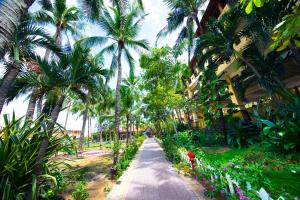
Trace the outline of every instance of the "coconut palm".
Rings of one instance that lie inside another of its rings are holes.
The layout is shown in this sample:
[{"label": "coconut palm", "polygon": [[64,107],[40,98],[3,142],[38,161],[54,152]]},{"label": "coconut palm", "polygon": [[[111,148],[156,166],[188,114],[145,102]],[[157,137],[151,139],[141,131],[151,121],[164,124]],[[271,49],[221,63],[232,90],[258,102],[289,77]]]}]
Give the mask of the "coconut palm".
[{"label": "coconut palm", "polygon": [[149,49],[147,40],[138,40],[136,39],[138,35],[141,23],[145,15],[140,16],[140,8],[134,7],[129,8],[125,14],[119,7],[111,8],[111,13],[108,9],[104,8],[99,19],[98,17],[97,23],[103,30],[106,34],[106,36],[96,36],[88,38],[81,40],[82,44],[90,46],[98,45],[102,45],[107,42],[109,44],[99,53],[107,53],[112,54],[111,68],[114,72],[117,67],[117,76],[115,112],[115,126],[117,135],[117,139],[119,139],[120,115],[120,97],[120,91],[122,76],[122,55],[124,54],[129,64],[130,69],[130,73],[133,74],[134,70],[134,63],[133,58],[129,50],[130,48],[139,50],[142,49]]},{"label": "coconut palm", "polygon": [[206,1],[204,0],[188,0],[184,1],[178,0],[164,0],[164,1],[169,7],[171,11],[168,18],[167,19],[167,24],[161,31],[158,35],[159,36],[163,36],[173,32],[179,28],[185,21],[186,19],[186,26],[183,27],[180,33],[179,38],[182,38],[187,37],[187,32],[190,27],[191,29],[191,25],[195,22],[197,27],[196,33],[198,34],[202,33],[203,29],[200,23],[199,17],[198,17],[201,5],[202,7]]},{"label": "coconut palm", "polygon": [[61,54],[61,50],[56,46],[54,41],[50,35],[42,28],[37,26],[31,21],[25,19],[20,25],[16,31],[12,41],[10,47],[4,51],[5,54],[9,54],[9,61],[6,65],[6,70],[4,78],[0,88],[0,113],[3,107],[5,99],[13,81],[18,75],[22,69],[26,66],[28,66],[30,71],[30,69],[34,63],[31,58],[34,54],[34,50],[38,47],[49,49],[58,54]]},{"label": "coconut palm", "polygon": [[126,137],[126,145],[128,145],[129,133],[129,126],[131,115],[132,108],[134,104],[134,101],[133,92],[132,88],[125,85],[122,85],[120,89],[121,95],[121,104],[122,110],[125,116],[126,120],[126,132],[127,130]]},{"label": "coconut palm", "polygon": [[[176,41],[175,46],[179,47],[183,42],[187,46],[188,58],[188,65],[190,66],[191,55],[191,51],[193,46],[193,40],[195,32],[198,37],[203,31],[203,27],[202,27],[198,16],[201,8],[207,0],[188,0],[184,1],[178,0],[163,0],[169,7],[171,11],[167,20],[167,25],[159,32],[157,36],[157,41],[162,37],[164,37],[180,28],[181,30]],[[193,29],[196,23],[196,31]],[[191,70],[194,74],[194,70],[192,67]]]},{"label": "coconut palm", "polygon": [[[79,149],[82,150],[84,141],[84,137],[86,122],[89,117],[88,116],[90,112],[89,111],[90,103],[94,103],[90,101],[93,100],[94,100],[96,96],[94,95],[97,94],[100,96],[101,96],[101,89],[103,88],[104,82],[101,82],[101,80],[106,79],[104,78],[108,77],[108,71],[103,69],[104,70],[99,71],[98,77],[99,75],[99,81],[97,81],[97,87],[87,87],[87,94],[85,100],[85,107],[83,115],[83,120],[82,129],[80,137],[79,145]],[[89,58],[89,65],[91,65],[98,68],[103,66],[103,62],[102,57],[93,57]],[[93,94],[92,100],[91,98],[91,94]]]},{"label": "coconut palm", "polygon": [[[71,35],[79,35],[78,31],[76,28],[76,24],[80,18],[80,11],[78,8],[74,7],[68,7],[66,0],[56,0],[52,3],[51,1],[47,0],[42,0],[38,2],[41,4],[41,9],[32,14],[32,17],[36,22],[47,25],[51,25],[55,27],[55,31],[54,38],[57,44],[60,46],[62,45],[62,38],[64,33],[68,39],[68,33],[71,33]],[[51,52],[48,50],[45,55],[46,59],[50,59],[49,58]]]}]

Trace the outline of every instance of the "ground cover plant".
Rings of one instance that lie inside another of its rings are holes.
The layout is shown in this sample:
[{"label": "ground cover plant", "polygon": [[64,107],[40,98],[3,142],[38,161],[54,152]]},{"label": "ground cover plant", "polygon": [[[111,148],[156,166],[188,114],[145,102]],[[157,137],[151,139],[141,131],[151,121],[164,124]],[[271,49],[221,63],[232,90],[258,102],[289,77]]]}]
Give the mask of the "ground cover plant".
[{"label": "ground cover plant", "polygon": [[[256,193],[250,192],[247,189],[246,181],[251,184],[252,188],[258,190],[262,187],[266,189],[270,194],[271,196],[278,197],[282,196],[286,199],[293,199],[297,197],[299,193],[299,188],[296,186],[299,185],[299,174],[300,164],[299,155],[296,153],[286,155],[275,152],[263,144],[257,144],[247,148],[232,148],[221,146],[208,147],[192,145],[192,137],[187,137],[187,132],[180,132],[176,135],[167,135],[162,141],[163,146],[169,160],[173,162],[175,166],[186,173],[193,174],[192,170],[186,168],[186,164],[181,160],[180,153],[182,150],[186,155],[188,151],[192,151],[203,165],[213,167],[214,170],[210,171],[209,168],[206,170],[202,169],[198,171],[199,180],[209,180],[217,174],[223,174],[224,178],[227,173],[235,180],[235,179],[240,181],[240,187],[246,197],[254,198],[258,198]],[[222,182],[222,180],[214,179],[207,187],[205,194],[211,197],[217,197],[222,193],[223,197],[230,195],[227,197],[234,198],[233,196],[228,194],[228,181]]]}]

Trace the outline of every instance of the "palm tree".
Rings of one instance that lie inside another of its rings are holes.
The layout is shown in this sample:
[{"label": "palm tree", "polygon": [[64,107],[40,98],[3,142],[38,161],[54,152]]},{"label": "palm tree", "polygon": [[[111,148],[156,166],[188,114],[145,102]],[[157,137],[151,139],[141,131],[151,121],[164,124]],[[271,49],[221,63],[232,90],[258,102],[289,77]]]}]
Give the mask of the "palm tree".
[{"label": "palm tree", "polygon": [[55,43],[50,35],[46,33],[44,29],[35,25],[32,21],[24,20],[17,29],[13,38],[11,42],[10,48],[6,49],[3,53],[9,54],[10,61],[6,64],[6,70],[4,78],[0,88],[0,111],[1,113],[4,103],[5,99],[10,88],[12,83],[26,64],[30,68],[33,63],[31,58],[34,54],[34,50],[38,47],[49,49],[58,54],[61,54],[61,50],[55,45]]},{"label": "palm tree", "polygon": [[[184,0],[186,1],[178,0],[163,0],[169,7],[171,11],[167,20],[167,24],[157,35],[157,41],[162,37],[164,37],[182,27],[177,39],[175,46],[179,47],[184,40],[187,46],[188,58],[188,64],[194,74],[194,68],[190,64],[191,56],[191,52],[193,45],[193,40],[195,32],[197,37],[203,33],[203,28],[198,17],[200,9],[204,4],[207,0]],[[194,28],[195,23],[196,25],[196,32]],[[183,26],[181,25],[185,23],[183,22],[187,23]]]},{"label": "palm tree", "polygon": [[[50,0],[41,0],[39,2],[41,6],[41,10],[38,11],[32,14],[32,18],[39,23],[54,26],[56,30],[55,31],[54,38],[57,44],[57,45],[61,46],[62,44],[62,39],[64,33],[68,39],[68,33],[71,33],[73,35],[79,35],[79,33],[76,28],[76,24],[80,18],[80,11],[78,8],[74,7],[68,7],[66,1],[67,0],[55,0],[53,4]],[[47,52],[46,50],[45,58],[48,60],[51,52],[48,50]]]},{"label": "palm tree", "polygon": [[99,95],[98,94],[96,103],[97,102],[94,106],[93,110],[95,117],[96,115],[98,125],[100,140],[100,149],[102,149],[103,144],[103,140],[102,133],[103,135],[103,130],[105,127],[105,125],[109,127],[111,126],[109,125],[112,117],[113,117],[113,110],[115,102],[114,101],[114,95],[113,90],[112,90],[108,87],[103,87],[102,90],[102,94],[101,96]]},{"label": "palm tree", "polygon": [[[85,107],[83,115],[83,120],[82,129],[80,137],[79,146],[79,150],[81,150],[83,149],[84,137],[86,122],[89,117],[88,118],[89,112],[90,103],[91,97],[91,93],[95,94],[93,96],[98,93],[100,96],[101,92],[99,89],[103,88],[104,83],[100,81],[106,78],[108,74],[108,71],[103,69],[104,70],[99,71],[99,73],[98,75],[100,79],[96,82],[98,83],[96,88],[94,87],[85,88],[88,90],[87,94],[85,98]],[[102,57],[94,57],[90,58],[89,59],[89,65],[99,68],[100,68],[103,66],[103,62]],[[107,81],[106,79],[105,83]]]},{"label": "palm tree", "polygon": [[[0,21],[2,22],[0,25],[0,57],[2,58],[4,54],[3,55],[4,50],[10,46],[10,42],[14,35],[17,28],[21,22],[23,17],[27,14],[29,7],[36,1],[34,0],[2,0],[4,1],[0,1]],[[81,0],[82,4],[89,6],[88,10],[92,10],[95,13],[99,13],[100,7],[103,3],[103,1],[101,0]],[[41,0],[42,5],[51,5],[51,1],[47,0]],[[141,2],[140,0],[138,1]]]},{"label": "palm tree", "polygon": [[111,9],[111,12],[105,8],[103,10],[100,17],[98,18],[97,23],[103,30],[106,34],[106,36],[96,36],[88,38],[81,40],[82,44],[90,46],[98,45],[102,45],[109,42],[109,45],[104,48],[100,53],[108,53],[112,54],[112,58],[111,69],[114,71],[117,67],[117,76],[115,112],[115,127],[117,135],[117,140],[119,140],[120,128],[120,97],[121,99],[120,91],[122,76],[122,63],[121,63],[123,52],[129,64],[130,69],[130,73],[133,74],[134,70],[134,63],[133,58],[130,53],[129,48],[140,49],[149,49],[147,40],[137,40],[136,38],[139,32],[141,22],[145,15],[140,16],[140,9],[136,7],[128,8],[125,13],[118,7]]},{"label": "palm tree", "polygon": [[33,4],[35,0],[4,0],[0,1],[0,22],[1,20],[0,29],[0,58],[3,58],[4,53],[5,49],[10,47],[10,43],[15,34],[15,32],[17,28],[20,24],[22,19],[27,12],[29,7]]},{"label": "palm tree", "polygon": [[134,104],[134,100],[132,88],[129,87],[125,85],[122,85],[120,89],[121,97],[121,101],[122,109],[126,119],[126,132],[127,130],[126,139],[126,145],[128,145],[129,133],[129,124],[131,116],[131,110]]},{"label": "palm tree", "polygon": [[[44,105],[43,110],[44,114],[49,113],[50,121],[47,123],[48,135],[43,136],[37,156],[36,163],[35,173],[38,177],[40,175],[43,169],[43,159],[48,147],[49,139],[53,133],[52,131],[54,127],[59,114],[61,110],[66,97],[68,93],[73,92],[81,96],[87,88],[91,88],[96,87],[97,79],[101,73],[102,69],[98,66],[94,66],[89,64],[89,60],[90,50],[86,48],[81,47],[80,45],[76,45],[72,53],[68,55],[64,56],[63,55],[59,61],[52,61],[49,64],[48,61],[41,59],[38,60],[41,70],[44,75],[43,79],[36,79],[37,75],[30,73],[23,76],[29,83],[30,87],[35,87],[38,85],[44,85],[45,88],[49,88],[48,95],[52,95],[56,96],[55,104],[49,110],[49,105],[51,105],[51,101],[53,101],[53,97],[47,99]],[[31,194],[30,188],[28,192],[27,199],[31,199],[32,195]]]}]

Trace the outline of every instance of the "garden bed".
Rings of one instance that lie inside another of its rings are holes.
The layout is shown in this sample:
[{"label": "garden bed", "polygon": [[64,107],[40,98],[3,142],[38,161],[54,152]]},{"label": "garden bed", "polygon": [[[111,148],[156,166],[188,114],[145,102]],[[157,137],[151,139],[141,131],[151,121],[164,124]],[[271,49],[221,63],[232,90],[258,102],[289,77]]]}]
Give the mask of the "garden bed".
[{"label": "garden bed", "polygon": [[[296,154],[283,155],[270,150],[263,146],[258,144],[252,146],[248,148],[239,149],[226,147],[198,147],[190,144],[183,133],[183,136],[179,135],[169,136],[163,139],[163,146],[169,160],[173,162],[176,167],[187,174],[196,174],[197,179],[203,186],[207,186],[204,193],[210,197],[220,198],[220,196],[231,199],[236,199],[247,198],[256,199],[268,196],[276,199],[280,197],[291,200],[297,199],[300,193],[299,191],[300,179],[299,156]],[[188,154],[188,149],[194,153],[195,172],[190,167],[191,159]]]},{"label": "garden bed", "polygon": [[230,160],[241,157],[240,158],[244,159],[245,164],[251,163],[259,165],[263,167],[263,173],[270,181],[271,187],[276,188],[280,188],[284,190],[292,195],[296,196],[300,194],[300,156],[295,154],[286,155],[282,155],[271,152],[264,148],[258,145],[255,145],[249,148],[237,149],[233,149],[226,147],[205,147],[201,148],[206,154],[206,158],[212,162],[217,161],[225,166]]}]

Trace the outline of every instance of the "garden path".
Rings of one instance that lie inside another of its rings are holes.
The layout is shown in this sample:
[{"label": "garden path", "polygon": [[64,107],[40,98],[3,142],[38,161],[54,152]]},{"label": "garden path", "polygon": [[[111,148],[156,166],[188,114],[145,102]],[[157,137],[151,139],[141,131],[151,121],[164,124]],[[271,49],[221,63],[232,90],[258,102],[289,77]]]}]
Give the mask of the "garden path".
[{"label": "garden path", "polygon": [[180,177],[176,171],[172,168],[171,163],[166,160],[163,150],[153,138],[148,138],[142,145],[131,165],[118,182],[112,189],[112,190],[108,195],[107,200],[189,200],[204,199],[204,198],[196,195],[190,187],[190,185]]}]

